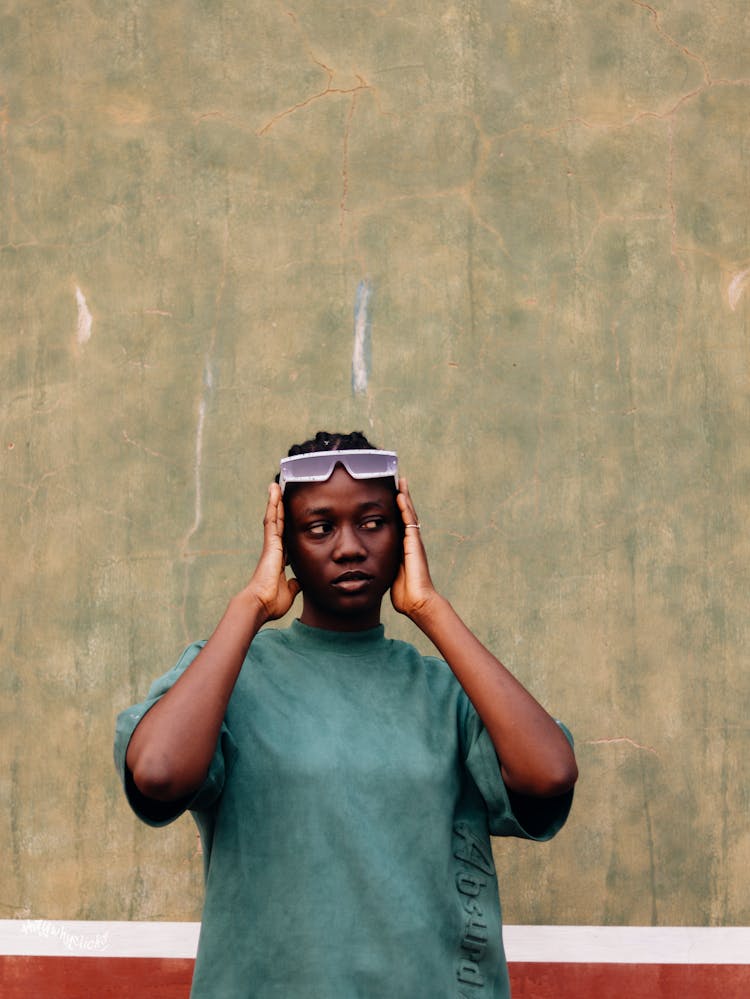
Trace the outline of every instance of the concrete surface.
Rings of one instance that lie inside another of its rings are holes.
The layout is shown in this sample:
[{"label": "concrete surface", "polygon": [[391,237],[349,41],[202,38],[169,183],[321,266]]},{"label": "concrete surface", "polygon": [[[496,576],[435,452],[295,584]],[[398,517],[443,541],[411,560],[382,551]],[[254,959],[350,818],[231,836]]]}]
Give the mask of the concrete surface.
[{"label": "concrete surface", "polygon": [[[565,833],[547,847],[498,842],[506,918],[519,923],[742,925],[750,921],[748,598],[748,390],[750,9],[744,0],[564,0],[311,2],[5,0],[0,17],[1,550],[1,916],[58,919],[196,919],[201,905],[201,867],[191,820],[156,833],[131,818],[112,770],[111,735],[115,712],[140,697],[190,638],[206,636],[255,561],[266,485],[289,444],[320,428],[365,429],[379,445],[398,447],[420,510],[436,579],[482,637],[576,735],[582,774],[574,812]],[[394,634],[414,634],[389,616]]]}]

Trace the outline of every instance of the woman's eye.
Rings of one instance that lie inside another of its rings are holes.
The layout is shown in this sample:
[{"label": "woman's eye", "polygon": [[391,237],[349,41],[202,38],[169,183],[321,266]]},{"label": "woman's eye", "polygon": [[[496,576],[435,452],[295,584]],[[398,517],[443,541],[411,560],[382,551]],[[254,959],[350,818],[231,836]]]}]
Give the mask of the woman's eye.
[{"label": "woman's eye", "polygon": [[362,527],[366,530],[376,530],[381,526],[383,522],[381,518],[370,518],[363,522]]},{"label": "woman's eye", "polygon": [[318,523],[310,525],[307,529],[309,534],[313,536],[325,536],[331,529],[331,525],[327,523]]}]

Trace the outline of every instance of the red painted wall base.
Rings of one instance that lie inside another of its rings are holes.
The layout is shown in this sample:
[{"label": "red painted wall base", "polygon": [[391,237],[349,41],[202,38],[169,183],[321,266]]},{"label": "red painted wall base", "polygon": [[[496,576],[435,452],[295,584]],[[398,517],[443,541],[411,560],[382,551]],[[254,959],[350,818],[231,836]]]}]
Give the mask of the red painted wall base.
[{"label": "red painted wall base", "polygon": [[[709,965],[556,963],[510,963],[513,999],[686,999],[746,999],[750,994],[750,965]],[[3,999],[133,999],[188,999],[193,966],[193,959],[53,957],[0,956],[0,994]]]},{"label": "red painted wall base", "polygon": [[0,956],[0,996],[4,999],[135,999],[188,999],[194,963],[193,959],[158,958],[54,957]]},{"label": "red painted wall base", "polygon": [[587,963],[510,963],[510,973],[513,999],[720,999],[746,999],[750,994],[750,965],[622,964]]}]

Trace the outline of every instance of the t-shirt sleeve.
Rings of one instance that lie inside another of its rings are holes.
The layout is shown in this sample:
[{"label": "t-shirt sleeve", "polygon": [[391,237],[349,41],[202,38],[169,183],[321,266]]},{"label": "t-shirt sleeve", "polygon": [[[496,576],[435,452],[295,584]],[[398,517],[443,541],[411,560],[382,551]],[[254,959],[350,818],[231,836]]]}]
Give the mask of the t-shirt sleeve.
[{"label": "t-shirt sleeve", "polygon": [[[526,799],[527,803],[533,801],[533,808],[522,808],[520,798],[509,791],[503,779],[497,754],[487,731],[475,710],[469,701],[465,725],[466,749],[465,764],[487,807],[490,834],[494,836],[511,836],[540,841],[550,840],[566,822],[573,801],[573,789],[559,797]],[[557,721],[569,741],[573,745],[572,735],[565,725]]]},{"label": "t-shirt sleeve", "polygon": [[129,804],[141,820],[152,826],[163,826],[173,821],[186,810],[199,811],[209,808],[216,800],[223,789],[225,777],[237,753],[236,745],[226,724],[222,723],[216,747],[206,777],[201,786],[194,794],[176,802],[158,802],[141,794],[134,782],[126,763],[126,754],[129,743],[135,729],[145,715],[172,686],[198,655],[206,642],[198,642],[189,646],[172,669],[153,683],[145,700],[122,711],[117,718],[115,731],[114,750],[115,766],[122,782]]}]

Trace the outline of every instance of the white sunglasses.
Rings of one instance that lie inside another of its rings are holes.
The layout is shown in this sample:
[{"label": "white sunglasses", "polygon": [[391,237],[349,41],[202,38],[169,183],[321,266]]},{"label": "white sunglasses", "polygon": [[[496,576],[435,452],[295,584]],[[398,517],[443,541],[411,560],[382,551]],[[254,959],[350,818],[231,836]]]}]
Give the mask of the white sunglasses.
[{"label": "white sunglasses", "polygon": [[370,450],[354,450],[322,451],[296,455],[281,459],[279,482],[282,494],[288,484],[327,481],[337,464],[341,463],[354,479],[363,479],[392,477],[398,490],[398,467],[396,451]]}]

